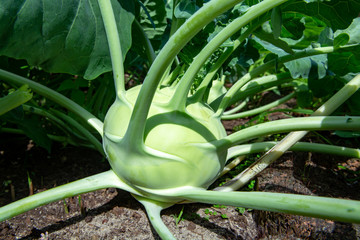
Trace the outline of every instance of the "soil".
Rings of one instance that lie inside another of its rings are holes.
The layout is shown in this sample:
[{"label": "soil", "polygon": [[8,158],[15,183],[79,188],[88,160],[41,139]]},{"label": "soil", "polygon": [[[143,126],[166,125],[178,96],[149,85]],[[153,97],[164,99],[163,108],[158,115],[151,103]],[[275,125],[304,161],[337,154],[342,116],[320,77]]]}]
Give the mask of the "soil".
[{"label": "soil", "polygon": [[[0,239],[6,240],[15,239],[124,239],[160,239],[150,225],[143,208],[129,193],[120,190],[109,188],[81,195],[81,202],[77,196],[40,207],[0,223]],[[163,211],[162,219],[177,239],[344,239],[360,239],[360,226],[354,224],[247,209],[243,212],[233,207],[218,207],[202,204],[177,205]],[[53,144],[51,153],[37,146],[27,139],[16,136],[2,134],[0,142],[0,206],[25,197],[29,194],[28,176],[30,176],[35,193],[88,176],[108,170],[109,166],[105,159],[98,153],[89,149]],[[360,200],[360,186],[358,180],[350,181],[355,178],[359,179],[360,160],[320,154],[298,153],[289,152],[257,177],[257,190],[265,191],[325,196]],[[235,122],[225,123],[229,131]],[[177,223],[176,219],[183,212],[181,221]],[[342,171],[340,165],[353,171]]]}]

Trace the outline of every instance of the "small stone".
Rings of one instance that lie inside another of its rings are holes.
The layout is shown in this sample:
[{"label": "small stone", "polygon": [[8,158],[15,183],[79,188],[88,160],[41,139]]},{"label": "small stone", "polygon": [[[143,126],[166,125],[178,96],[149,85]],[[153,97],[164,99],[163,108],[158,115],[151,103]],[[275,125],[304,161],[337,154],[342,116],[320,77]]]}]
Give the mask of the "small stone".
[{"label": "small stone", "polygon": [[86,223],[88,223],[92,221],[93,217],[91,216],[86,216],[85,219],[84,219]]},{"label": "small stone", "polygon": [[135,211],[132,215],[133,218],[140,219],[141,217],[142,216],[138,213],[136,212]]},{"label": "small stone", "polygon": [[187,227],[188,230],[191,231],[195,230],[196,229],[196,225],[192,222],[190,222]]},{"label": "small stone", "polygon": [[122,215],[124,214],[124,209],[121,207],[115,206],[117,207],[114,207],[113,211],[115,215],[119,215],[117,216]]}]

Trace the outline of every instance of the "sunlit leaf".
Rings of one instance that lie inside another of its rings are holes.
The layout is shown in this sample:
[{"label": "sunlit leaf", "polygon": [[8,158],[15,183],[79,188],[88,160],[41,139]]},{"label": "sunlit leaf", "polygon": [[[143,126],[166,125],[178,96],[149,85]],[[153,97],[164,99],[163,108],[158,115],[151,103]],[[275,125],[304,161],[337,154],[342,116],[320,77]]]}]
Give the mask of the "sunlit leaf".
[{"label": "sunlit leaf", "polygon": [[[55,1],[51,0],[21,0],[17,1],[7,0],[1,0],[0,5],[0,55],[3,55],[19,59],[26,59],[30,65],[38,66],[47,71],[52,72],[70,73],[76,75],[81,75],[88,79],[93,79],[103,73],[111,70],[111,65],[107,40],[98,4],[96,0],[90,0],[86,1],[74,0]],[[132,1],[121,0],[121,1],[112,0],[112,4],[115,12],[115,18],[119,24],[118,29],[121,42],[123,55],[125,55],[130,47],[131,41],[131,25],[134,18],[132,11]]]}]

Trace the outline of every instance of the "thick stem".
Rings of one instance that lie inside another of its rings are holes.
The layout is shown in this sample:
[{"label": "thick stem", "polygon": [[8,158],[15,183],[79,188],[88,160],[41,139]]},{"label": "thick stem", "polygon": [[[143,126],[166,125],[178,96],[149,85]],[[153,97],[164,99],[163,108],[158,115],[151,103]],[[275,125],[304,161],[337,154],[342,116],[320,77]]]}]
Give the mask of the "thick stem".
[{"label": "thick stem", "polygon": [[101,137],[103,134],[103,123],[97,118],[85,109],[73,101],[59,93],[45,86],[28,79],[6,71],[0,69],[0,78],[5,81],[10,82],[17,85],[21,85],[26,84],[35,92],[41,95],[67,109],[72,112],[85,121],[100,133]]},{"label": "thick stem", "polygon": [[224,115],[230,115],[240,111],[242,109],[246,106],[250,99],[248,98],[247,98],[244,100],[236,106],[233,108],[225,112],[224,111]]},{"label": "thick stem", "polygon": [[[245,14],[238,18],[233,21],[228,25],[209,42],[201,51],[196,57],[185,74],[180,81],[178,89],[171,100],[171,106],[176,106],[178,110],[183,111],[185,110],[187,96],[194,78],[197,73],[201,68],[209,57],[215,52],[218,47],[234,34],[253,20],[257,18],[268,11],[277,6],[288,1],[289,0],[265,0],[251,7]],[[236,44],[240,44],[248,35],[243,34],[239,39],[239,42]],[[249,34],[252,32],[247,32],[245,33]]]},{"label": "thick stem", "polygon": [[292,214],[308,216],[312,217],[330,219],[345,222],[360,223],[360,201],[322,197],[293,194],[262,192],[230,192],[204,191],[189,190],[189,191],[176,193],[180,196],[189,201],[213,204],[220,204],[254,209]]},{"label": "thick stem", "polygon": [[360,117],[356,117],[348,116],[344,117],[338,116],[332,116],[330,117],[303,117],[299,118],[283,119],[275,121],[269,122],[264,123],[249,127],[232,134],[218,141],[212,142],[217,148],[222,149],[227,149],[238,144],[242,143],[261,136],[285,132],[306,130],[307,131],[330,130],[360,130]]},{"label": "thick stem", "polygon": [[265,76],[255,79],[251,79],[249,74],[247,74],[235,83],[227,92],[224,96],[220,104],[218,109],[214,115],[216,117],[221,117],[224,113],[225,109],[235,102],[234,100],[236,97],[236,102],[247,97],[255,94],[268,88],[282,84],[282,83],[292,81],[289,73],[282,73],[277,75],[269,75]]},{"label": "thick stem", "polygon": [[25,104],[22,106],[24,111],[41,116],[46,118],[49,120],[63,131],[68,135],[72,134],[73,135],[78,138],[83,140],[85,138],[77,133],[79,132],[74,132],[71,128],[60,119],[52,114],[43,109],[38,108],[33,106],[30,106]]},{"label": "thick stem", "polygon": [[152,225],[162,240],[176,240],[176,239],[164,223],[161,218],[160,214],[162,210],[169,207],[173,205],[173,204],[166,203],[153,200],[133,195],[145,208],[149,219]]},{"label": "thick stem", "polygon": [[[59,136],[50,134],[46,134],[49,139],[63,143],[70,144],[74,146],[81,146],[94,149],[95,150],[97,150],[93,145],[80,143],[79,142],[72,139],[71,137],[67,136]],[[0,128],[0,133],[2,132],[6,133],[15,134],[26,135],[24,131],[19,129],[7,128]]]},{"label": "thick stem", "polygon": [[206,4],[200,9],[179,28],[169,40],[157,56],[150,69],[136,101],[128,129],[124,137],[124,141],[128,142],[130,146],[143,146],[145,125],[150,106],[154,95],[162,78],[163,74],[175,57],[188,41],[193,37],[206,25],[219,15],[221,14],[241,1],[242,0],[230,0],[226,1],[220,0],[213,0]]},{"label": "thick stem", "polygon": [[[109,106],[109,103],[106,103],[110,97],[112,102],[112,97],[113,95],[109,93],[109,89],[111,89],[110,83],[111,85],[113,81],[113,79],[111,83],[109,78],[104,78],[103,80],[102,78],[100,85],[96,90],[94,95],[87,93],[87,96],[93,96],[90,101],[90,103],[88,106],[92,109],[92,113],[99,116],[100,115],[102,111],[106,110],[107,111],[104,106]],[[93,86],[92,85],[91,91],[93,91],[95,87]],[[116,97],[116,92],[115,95]]]},{"label": "thick stem", "polygon": [[27,85],[24,85],[18,89],[14,92],[4,97],[0,98],[0,116],[9,111],[23,104],[31,99],[32,99],[32,95],[31,91]]},{"label": "thick stem", "polygon": [[[291,132],[276,145],[252,165],[228,183],[222,186],[217,190],[222,191],[231,191],[239,188],[243,186],[255,176],[262,171],[277,159],[283,155],[287,150],[302,138],[309,132],[306,131],[299,131],[295,132]],[[358,75],[349,82],[318,109],[312,114],[313,117],[318,116],[324,116],[329,115],[333,112],[351,96],[360,88],[360,75]],[[351,128],[348,130],[357,130]]]},{"label": "thick stem", "polygon": [[[325,144],[315,143],[302,142],[298,142],[287,150],[289,151],[295,151],[312,152],[319,153],[336,155],[355,158],[360,158],[360,149]],[[228,153],[227,158],[230,159],[241,155],[245,155],[263,152],[267,151],[274,147],[279,142],[257,142],[259,143],[244,144],[237,146],[232,147],[228,149]]]},{"label": "thick stem", "polygon": [[[35,194],[12,203],[4,206],[0,208],[0,221],[5,220],[22,213],[35,208],[55,201],[74,196],[88,192],[111,187],[119,188],[127,190],[132,189],[119,179],[115,173],[111,170],[108,171],[98,174],[79,180],[57,187]],[[133,193],[137,191],[132,190]]]},{"label": "thick stem", "polygon": [[180,19],[176,18],[175,13],[175,9],[177,5],[181,0],[173,0],[172,16],[171,23],[170,36],[172,36],[181,26],[185,21],[185,19]]},{"label": "thick stem", "polygon": [[215,116],[220,117],[228,106],[232,103],[232,100],[238,92],[240,88],[252,79],[266,72],[266,71],[286,62],[306,57],[323,54],[331,53],[335,51],[342,51],[353,48],[353,46],[345,46],[336,50],[332,47],[324,47],[311,49],[307,49],[302,51],[297,52],[292,55],[287,55],[277,58],[266,63],[254,69],[250,72],[245,75],[234,84],[229,90],[224,97]]},{"label": "thick stem", "polygon": [[[234,96],[231,100],[230,104],[234,104],[234,103],[245,99],[263,91],[265,91],[273,87],[286,83],[293,81],[290,74],[288,73],[280,73],[282,74],[273,75],[269,75],[254,79],[248,82],[235,93],[234,92]],[[229,91],[233,91],[233,87],[232,86],[229,90]],[[236,81],[235,86],[237,83]],[[231,110],[227,111],[230,112]]]},{"label": "thick stem", "polygon": [[166,86],[168,87],[175,83],[174,81],[176,80],[180,73],[184,72],[185,64],[181,65],[179,65],[169,74],[161,81],[160,85],[162,86]]},{"label": "thick stem", "polygon": [[[245,155],[242,155],[238,157],[233,160],[225,166],[220,174],[219,174],[218,178],[219,178],[224,175],[226,174],[241,163],[246,157]],[[229,158],[227,157],[227,159],[231,159]]]},{"label": "thick stem", "polygon": [[123,59],[120,40],[116,22],[113,9],[110,0],[98,0],[99,5],[104,25],[105,29],[111,57],[113,73],[115,83],[116,93],[117,97],[121,99],[122,101],[126,102],[125,93],[125,83],[124,72]]},{"label": "thick stem", "polygon": [[79,123],[67,115],[61,112],[56,110],[52,110],[55,114],[64,120],[70,125],[72,126],[80,132],[95,148],[97,150],[104,156],[105,156],[104,150],[101,142],[91,133],[83,126]]},{"label": "thick stem", "polygon": [[224,63],[234,52],[241,44],[247,36],[248,36],[255,30],[260,26],[260,22],[259,24],[255,24],[250,26],[239,38],[234,41],[233,42],[233,46],[230,47],[232,48],[227,48],[221,55],[219,58],[211,68],[199,86],[194,96],[197,100],[202,99],[207,87],[208,86],[218,70],[219,70]]},{"label": "thick stem", "polygon": [[[191,96],[191,102],[199,102],[203,100],[204,96],[209,85],[212,80],[217,72],[221,67],[226,60],[240,44],[236,44],[236,40],[233,46],[225,49],[224,51],[214,64],[212,66],[209,71],[201,82],[199,86],[193,96]],[[190,65],[190,67],[188,70],[192,67]]]},{"label": "thick stem", "polygon": [[255,115],[261,113],[279,105],[289,100],[294,97],[295,93],[291,93],[286,96],[273,102],[263,106],[247,111],[241,112],[236,114],[226,115],[222,115],[221,118],[223,120],[229,120],[233,119],[242,118]]},{"label": "thick stem", "polygon": [[[235,159],[225,166],[219,177],[223,176],[225,174],[235,167],[242,161],[245,159],[246,155],[256,153],[265,152],[269,150],[279,142],[256,142],[258,143],[244,144],[229,148],[227,156],[227,161],[235,157]],[[302,142],[298,142],[289,149],[289,151],[295,151],[312,152],[319,153],[336,155],[354,158],[360,158],[360,149],[350,148],[346,147],[323,144]],[[212,190],[221,190],[221,187]]]}]

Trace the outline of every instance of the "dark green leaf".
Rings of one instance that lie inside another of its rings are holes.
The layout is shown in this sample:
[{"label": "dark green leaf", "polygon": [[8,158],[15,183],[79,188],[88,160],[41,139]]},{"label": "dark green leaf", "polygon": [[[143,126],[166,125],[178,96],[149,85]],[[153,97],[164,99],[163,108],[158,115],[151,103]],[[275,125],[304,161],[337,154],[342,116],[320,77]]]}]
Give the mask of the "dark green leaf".
[{"label": "dark green leaf", "polygon": [[181,0],[180,2],[175,8],[174,14],[176,18],[181,18],[185,19],[189,18],[196,12],[198,8],[193,0]]},{"label": "dark green leaf", "polygon": [[77,88],[77,87],[74,81],[69,79],[66,80],[62,82],[57,90],[57,91],[61,91],[74,89]]},{"label": "dark green leaf", "polygon": [[73,89],[71,92],[71,99],[80,105],[83,106],[85,101],[85,96],[84,92],[78,89]]},{"label": "dark green leaf", "polygon": [[329,54],[328,55],[328,65],[330,70],[337,74],[341,76],[343,76],[349,73],[350,72],[355,73],[359,73],[360,71],[360,45],[357,45],[351,48],[341,48],[336,52]]},{"label": "dark green leaf", "polygon": [[[55,1],[51,0],[21,0],[17,1],[7,0],[2,0],[0,3],[0,54],[19,59],[26,59],[30,65],[39,66],[47,71],[54,72],[63,72],[78,75],[82,75],[87,79],[93,79],[105,72],[111,71],[111,65],[107,40],[98,4],[96,0],[90,0],[86,1],[74,0]],[[121,1],[112,0],[112,4],[114,9],[116,19],[119,24],[118,29],[122,46],[122,50],[124,57],[130,47],[131,41],[131,25],[134,18],[132,11],[132,1],[120,0]]]},{"label": "dark green leaf", "polygon": [[[289,45],[294,47],[295,48],[299,49],[300,48],[305,48],[318,41],[319,37],[321,33],[326,27],[326,25],[321,21],[315,18],[302,15],[303,14],[296,14],[295,18],[294,20],[288,19],[288,21],[299,21],[299,23],[294,25],[295,29],[291,29],[289,25],[287,29],[287,30],[291,32],[286,32],[284,31],[289,38],[283,38]],[[302,32],[297,32],[296,34],[297,29],[303,29],[298,25],[302,23],[304,28]],[[303,17],[299,18],[299,15]],[[297,37],[302,36],[299,38]]]},{"label": "dark green leaf", "polygon": [[273,34],[275,39],[279,38],[281,34],[282,24],[282,14],[281,9],[280,7],[276,7],[272,10],[271,19]]},{"label": "dark green leaf", "polygon": [[336,131],[334,132],[335,134],[336,135],[343,138],[356,138],[360,137],[360,132],[356,132],[344,131]]},{"label": "dark green leaf", "polygon": [[346,103],[349,108],[351,112],[350,114],[355,115],[360,115],[360,92],[359,90],[354,94],[352,95],[348,101],[346,101]]},{"label": "dark green leaf", "polygon": [[355,17],[358,17],[360,10],[360,0],[330,0],[332,1],[324,0],[296,0],[291,2],[287,4],[282,8],[283,12],[294,12],[301,13],[308,16],[315,17],[326,23],[330,27],[334,30],[347,28]]},{"label": "dark green leaf", "polygon": [[317,72],[318,72],[317,68],[317,64],[316,62],[312,62],[312,66],[309,74],[308,81],[308,86],[309,88],[312,92],[314,96],[319,98],[327,96],[330,94],[332,94],[343,85],[341,83],[334,75],[327,75],[323,78],[319,78]]},{"label": "dark green leaf", "polygon": [[38,116],[30,115],[31,116],[24,114],[22,107],[21,106],[3,115],[1,118],[6,121],[16,124],[18,127],[20,129],[31,139],[38,145],[44,148],[49,152],[50,152],[51,148],[51,140],[49,139],[45,130],[41,125],[41,121],[40,121]]},{"label": "dark green leaf", "polygon": [[24,131],[27,136],[31,139],[38,145],[44,148],[49,152],[51,151],[51,140],[49,139],[45,130],[41,125],[41,123],[37,117],[38,116],[25,116],[25,117],[22,122],[18,122],[18,125],[20,129]]},{"label": "dark green leaf", "polygon": [[[326,54],[321,54],[323,55],[318,55],[310,57],[303,58],[288,62],[284,64],[287,69],[289,69],[290,72],[293,78],[304,77],[302,78],[307,78],[311,67],[311,61],[315,61],[318,65],[318,74],[320,78],[324,77],[326,73]],[[266,42],[265,42],[261,40],[262,39],[254,38],[256,41],[266,49],[274,53],[280,57],[281,56],[287,55],[287,54],[284,50]],[[310,46],[309,49],[311,48]]]},{"label": "dark green leaf", "polygon": [[[141,8],[140,13],[140,23],[147,36],[150,40],[163,35],[167,25],[166,18],[166,13],[165,4],[163,0],[146,0],[141,2],[143,2],[143,4],[144,8]],[[144,9],[145,7],[147,10],[146,12]]]},{"label": "dark green leaf", "polygon": [[[310,70],[308,76],[308,87],[312,90],[313,90],[315,97],[318,89],[318,85],[317,84],[319,79],[318,70],[318,64],[315,62],[311,60],[311,65]],[[316,92],[314,93],[314,91]]]},{"label": "dark green leaf", "polygon": [[312,107],[313,97],[313,96],[310,91],[306,90],[302,90],[298,92],[296,100],[297,100],[297,103],[300,108],[307,108]]},{"label": "dark green leaf", "polygon": [[334,44],[334,49],[338,49],[340,47],[345,45],[349,42],[350,38],[350,36],[346,33],[341,33],[341,34],[337,36],[334,40],[333,46]]},{"label": "dark green leaf", "polygon": [[282,15],[283,20],[282,25],[282,32],[281,36],[284,38],[290,38],[295,40],[299,39],[303,36],[303,32],[305,29],[304,23],[300,20],[304,17],[302,14],[287,12],[288,13],[283,13],[283,17]]},{"label": "dark green leaf", "polygon": [[151,24],[154,29],[156,28],[155,24],[152,19],[149,12],[144,4],[139,0],[138,0],[138,4],[139,3],[147,18],[147,20],[148,18]]},{"label": "dark green leaf", "polygon": [[348,44],[360,44],[360,17],[359,17],[355,19],[354,19],[352,23],[348,28],[344,30],[340,30],[336,31],[335,35],[338,35],[344,33],[348,34],[350,37]]},{"label": "dark green leaf", "polygon": [[256,36],[264,41],[265,41],[281,49],[290,54],[293,54],[294,52],[288,44],[284,41],[280,39],[276,38],[275,38],[274,34],[268,33],[262,30],[263,29],[259,29],[253,34]]}]

